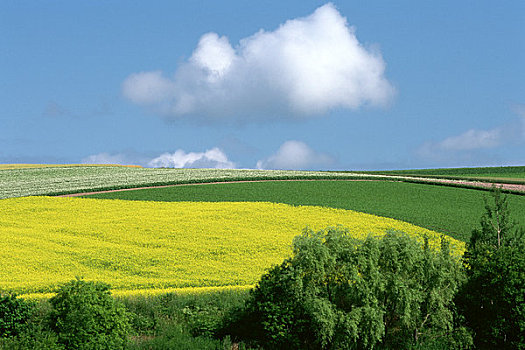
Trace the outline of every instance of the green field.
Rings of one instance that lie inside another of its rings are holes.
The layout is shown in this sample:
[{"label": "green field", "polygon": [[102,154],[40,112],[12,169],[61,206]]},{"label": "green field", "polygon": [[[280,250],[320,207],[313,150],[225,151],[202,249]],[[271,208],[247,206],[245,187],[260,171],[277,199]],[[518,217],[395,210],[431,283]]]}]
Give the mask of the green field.
[{"label": "green field", "polygon": [[[486,191],[410,183],[377,181],[271,181],[265,182],[219,184],[184,186],[106,193],[89,196],[93,198],[113,198],[131,200],[176,201],[264,201],[297,205],[312,205],[348,209],[401,220],[436,231],[445,233],[455,238],[465,241],[470,237],[471,230],[479,225],[479,220],[484,208],[483,198],[489,195]],[[510,207],[515,218],[525,217],[525,196],[509,195]]]}]

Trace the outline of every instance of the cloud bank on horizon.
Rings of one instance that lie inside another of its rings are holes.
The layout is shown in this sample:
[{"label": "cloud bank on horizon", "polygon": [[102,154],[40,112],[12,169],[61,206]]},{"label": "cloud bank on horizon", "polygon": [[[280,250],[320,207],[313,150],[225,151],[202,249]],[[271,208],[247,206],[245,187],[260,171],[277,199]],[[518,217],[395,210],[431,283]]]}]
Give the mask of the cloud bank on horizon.
[{"label": "cloud bank on horizon", "polygon": [[356,38],[355,30],[332,4],[328,3],[306,17],[288,20],[274,31],[260,31],[241,40],[234,48],[226,37],[212,32],[203,35],[189,59],[181,64],[172,76],[167,76],[161,71],[140,72],[131,74],[122,84],[122,95],[135,104],[143,106],[168,118],[192,117],[201,120],[236,120],[240,121],[284,118],[295,119],[324,114],[336,108],[356,109],[363,105],[384,106],[391,102],[396,90],[384,76],[385,64],[379,51],[367,50]]},{"label": "cloud bank on horizon", "polygon": [[[167,152],[153,158],[135,154],[118,153],[112,154],[104,152],[86,157],[81,161],[85,164],[128,164],[138,165],[155,168],[163,167],[168,168],[200,168],[233,169],[237,168],[237,164],[229,159],[225,152],[217,147],[201,152],[189,152],[179,149],[172,153]],[[256,162],[256,169],[273,169],[294,170],[317,169],[329,166],[334,163],[334,159],[326,154],[317,152],[301,141],[290,140],[283,143],[275,153]]]},{"label": "cloud bank on horizon", "polygon": [[231,162],[223,151],[216,147],[204,152],[191,152],[187,153],[180,149],[171,154],[169,153],[165,153],[151,160],[148,164],[149,167],[183,168],[205,168],[228,169],[236,168],[235,163]]},{"label": "cloud bank on horizon", "polygon": [[138,165],[155,168],[163,167],[170,168],[205,168],[228,169],[232,169],[236,168],[236,164],[229,160],[227,155],[220,149],[216,147],[202,152],[189,152],[179,149],[172,153],[166,152],[158,156],[153,158],[135,154],[125,153],[120,153],[112,154],[105,152],[88,156],[81,160],[83,164],[128,164]]}]

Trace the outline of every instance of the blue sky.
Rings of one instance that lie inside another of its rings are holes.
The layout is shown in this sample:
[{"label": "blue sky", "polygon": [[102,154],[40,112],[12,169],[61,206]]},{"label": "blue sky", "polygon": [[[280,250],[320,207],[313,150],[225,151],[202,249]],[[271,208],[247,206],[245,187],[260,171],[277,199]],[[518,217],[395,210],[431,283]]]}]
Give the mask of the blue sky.
[{"label": "blue sky", "polygon": [[525,165],[525,1],[334,1],[330,3],[318,1],[19,1],[4,0],[0,4],[0,163],[119,163],[145,166],[360,170],[499,165]]}]

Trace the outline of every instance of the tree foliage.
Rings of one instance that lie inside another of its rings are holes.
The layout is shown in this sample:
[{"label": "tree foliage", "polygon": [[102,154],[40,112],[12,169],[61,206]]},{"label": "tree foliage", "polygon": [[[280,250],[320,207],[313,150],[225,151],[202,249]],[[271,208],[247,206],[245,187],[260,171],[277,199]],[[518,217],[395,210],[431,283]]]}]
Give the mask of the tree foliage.
[{"label": "tree foliage", "polygon": [[525,245],[524,232],[511,218],[507,203],[507,197],[503,195],[499,189],[493,189],[491,201],[486,200],[484,213],[481,218],[481,228],[474,230],[466,252],[464,262],[467,269],[468,281],[457,297],[457,303],[466,320],[468,326],[473,330],[475,335],[474,340],[477,347],[483,349],[525,349]]},{"label": "tree foliage", "polygon": [[338,227],[319,231],[305,230],[302,235],[295,238],[293,256],[264,275],[249,299],[243,324],[250,328],[245,330],[269,348],[284,349],[329,349],[333,348],[366,349],[379,347],[406,348],[417,346],[434,339],[451,343],[454,339],[454,311],[453,298],[463,278],[461,267],[457,257],[451,256],[447,240],[443,239],[439,249],[430,248],[426,239],[424,244],[409,236],[398,232],[388,232],[383,238],[369,237],[364,240],[355,239],[344,228]]},{"label": "tree foliage", "polygon": [[12,337],[17,335],[25,329],[31,313],[32,304],[22,299],[17,298],[15,294],[9,294],[5,295],[0,295],[0,338],[8,337]]},{"label": "tree foliage", "polygon": [[492,201],[484,197],[485,207],[485,211],[481,217],[480,224],[481,228],[474,229],[471,236],[468,249],[466,256],[472,255],[487,249],[499,248],[503,246],[511,246],[516,244],[523,240],[523,230],[519,229],[518,224],[512,220],[508,206],[508,197],[503,194],[499,188],[494,187],[491,193]]},{"label": "tree foliage", "polygon": [[123,305],[116,301],[110,294],[109,285],[98,282],[88,282],[77,279],[64,284],[50,301],[53,308],[50,316],[52,329],[56,332],[59,342],[65,345],[66,349],[122,349],[126,344],[128,332],[130,328],[127,314]]}]

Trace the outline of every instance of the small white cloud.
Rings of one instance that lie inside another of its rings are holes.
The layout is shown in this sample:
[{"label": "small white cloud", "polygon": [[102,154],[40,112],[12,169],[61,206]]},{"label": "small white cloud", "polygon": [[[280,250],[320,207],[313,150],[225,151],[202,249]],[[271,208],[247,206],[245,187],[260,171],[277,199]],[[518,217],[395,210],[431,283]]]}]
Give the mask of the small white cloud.
[{"label": "small white cloud", "polygon": [[500,146],[503,140],[503,131],[501,127],[489,130],[483,130],[471,129],[459,135],[450,137],[438,142],[426,142],[417,149],[416,154],[419,158],[434,162],[451,164],[462,163],[468,163],[475,159],[481,159],[488,156],[480,154],[483,150],[489,150]]},{"label": "small white cloud", "polygon": [[291,140],[282,144],[276,153],[267,158],[257,162],[257,169],[276,169],[299,170],[323,167],[333,164],[333,159],[328,155],[316,152],[303,142]]},{"label": "small white cloud", "polygon": [[122,165],[133,164],[126,162],[126,156],[123,154],[111,154],[104,152],[97,154],[89,156],[81,160],[83,164],[109,164]]},{"label": "small white cloud", "polygon": [[439,148],[448,151],[456,151],[469,150],[493,148],[499,146],[501,142],[502,133],[500,129],[482,130],[471,129],[460,135],[447,138],[436,145]]},{"label": "small white cloud", "polygon": [[179,66],[172,77],[165,77],[161,71],[134,73],[123,82],[122,89],[123,95],[134,103],[151,107],[161,114],[172,117],[193,116],[203,119],[227,118],[241,120],[280,116],[284,118],[319,115],[336,108],[356,109],[363,105],[386,105],[396,92],[384,75],[385,63],[377,50],[367,50],[356,38],[355,29],[349,26],[345,17],[340,14],[333,4],[329,3],[319,8],[312,14],[306,17],[289,20],[273,31],[262,30],[242,40],[233,48],[227,37],[212,33],[204,34],[190,58]]},{"label": "small white cloud", "polygon": [[156,158],[152,159],[148,164],[148,166],[153,167],[188,168],[207,168],[230,169],[235,168],[235,164],[229,160],[227,156],[218,148],[213,148],[204,152],[191,152],[187,153],[184,151],[179,149],[173,153],[165,153]]},{"label": "small white cloud", "polygon": [[449,137],[437,142],[427,141],[417,149],[416,155],[420,158],[434,162],[452,164],[459,164],[474,163],[482,161],[486,163],[491,162],[497,159],[497,155],[489,152],[506,146],[515,145],[522,145],[525,141],[525,116],[520,109],[520,105],[516,105],[514,109],[519,118],[510,122],[488,130],[471,129],[459,135]]}]

